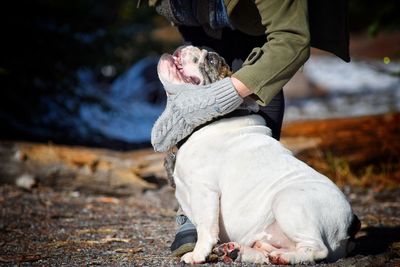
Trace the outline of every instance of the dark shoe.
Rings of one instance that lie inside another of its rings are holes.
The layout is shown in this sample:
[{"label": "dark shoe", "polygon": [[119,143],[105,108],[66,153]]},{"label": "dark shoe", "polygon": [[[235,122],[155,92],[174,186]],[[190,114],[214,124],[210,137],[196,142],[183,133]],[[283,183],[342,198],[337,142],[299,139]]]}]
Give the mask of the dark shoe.
[{"label": "dark shoe", "polygon": [[195,227],[187,217],[183,215],[179,215],[177,218],[177,223],[180,225],[175,236],[175,238],[170,248],[173,256],[179,256],[179,257],[185,254],[185,253],[193,251],[194,248],[197,241],[197,232]]}]

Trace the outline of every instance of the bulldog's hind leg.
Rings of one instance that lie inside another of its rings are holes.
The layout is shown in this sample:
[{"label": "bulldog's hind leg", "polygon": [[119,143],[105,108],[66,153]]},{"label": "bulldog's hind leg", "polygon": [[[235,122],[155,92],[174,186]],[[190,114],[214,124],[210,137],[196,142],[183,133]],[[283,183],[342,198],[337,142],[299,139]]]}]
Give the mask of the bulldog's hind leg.
[{"label": "bulldog's hind leg", "polygon": [[[288,264],[313,263],[316,261],[324,259],[328,256],[328,249],[324,243],[321,233],[322,229],[321,220],[317,217],[321,215],[310,210],[310,203],[306,203],[302,197],[289,191],[286,196],[282,191],[283,196],[279,196],[273,204],[273,211],[277,224],[288,239],[289,239],[294,243],[293,247],[286,250],[279,249],[269,252],[269,259],[272,264]],[[293,202],[293,196],[296,196],[296,200]]]},{"label": "bulldog's hind leg", "polygon": [[316,234],[310,234],[310,231],[301,232],[301,228],[297,228],[298,232],[289,234],[287,235],[296,243],[295,247],[291,249],[287,249],[277,248],[276,250],[272,250],[268,255],[270,263],[279,265],[286,264],[315,263],[313,262],[324,259],[328,256],[328,249],[324,244],[321,237]]}]

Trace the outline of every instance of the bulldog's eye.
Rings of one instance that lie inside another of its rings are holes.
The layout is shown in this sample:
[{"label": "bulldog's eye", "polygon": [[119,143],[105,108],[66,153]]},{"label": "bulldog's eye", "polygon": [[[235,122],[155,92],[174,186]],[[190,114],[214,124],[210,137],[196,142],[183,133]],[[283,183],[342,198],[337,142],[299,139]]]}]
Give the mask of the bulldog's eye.
[{"label": "bulldog's eye", "polygon": [[198,60],[200,60],[196,57],[193,58],[193,63],[198,63]]},{"label": "bulldog's eye", "polygon": [[216,55],[217,54],[209,53],[207,57],[209,64],[213,65],[217,65],[218,63],[218,56]]}]

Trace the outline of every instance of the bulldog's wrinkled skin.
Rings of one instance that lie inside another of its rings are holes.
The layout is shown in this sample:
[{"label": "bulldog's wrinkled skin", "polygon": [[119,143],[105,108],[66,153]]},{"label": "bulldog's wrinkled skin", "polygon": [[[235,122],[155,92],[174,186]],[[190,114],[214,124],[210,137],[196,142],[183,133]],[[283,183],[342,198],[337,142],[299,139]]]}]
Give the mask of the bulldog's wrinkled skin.
[{"label": "bulldog's wrinkled skin", "polygon": [[[276,140],[271,137],[271,133],[263,118],[257,115],[220,119],[193,133],[178,151],[173,177],[176,185],[176,197],[183,211],[196,226],[199,238],[193,251],[182,256],[181,260],[187,263],[203,263],[214,247],[214,252],[222,256],[225,262],[236,261],[257,263],[286,264],[311,263],[321,260],[335,261],[346,255],[351,238],[357,230],[358,221],[343,193],[327,178],[296,158]],[[173,56],[165,55],[159,60],[158,73],[162,83],[184,83],[207,84],[227,74],[227,70],[221,71],[224,61],[212,54],[214,65],[210,61],[210,52],[190,46],[179,49]],[[216,246],[219,241],[223,244]]]}]

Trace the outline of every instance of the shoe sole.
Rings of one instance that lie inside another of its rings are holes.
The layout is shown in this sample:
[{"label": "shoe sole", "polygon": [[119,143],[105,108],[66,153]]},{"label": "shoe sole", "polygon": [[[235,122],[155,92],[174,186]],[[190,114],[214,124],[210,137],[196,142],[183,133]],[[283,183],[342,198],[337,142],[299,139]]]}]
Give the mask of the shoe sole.
[{"label": "shoe sole", "polygon": [[195,244],[196,243],[185,243],[178,247],[176,250],[172,251],[171,255],[176,257],[180,257],[185,254],[194,250]]}]

